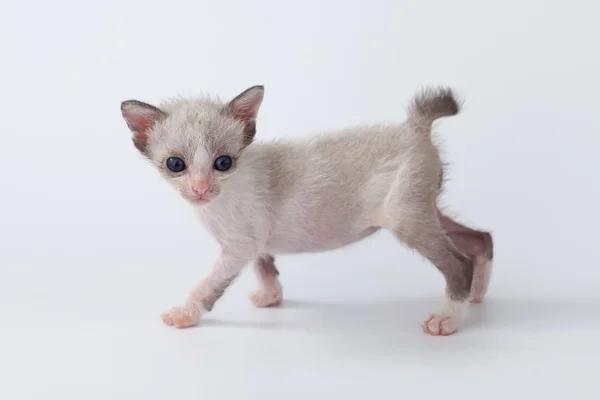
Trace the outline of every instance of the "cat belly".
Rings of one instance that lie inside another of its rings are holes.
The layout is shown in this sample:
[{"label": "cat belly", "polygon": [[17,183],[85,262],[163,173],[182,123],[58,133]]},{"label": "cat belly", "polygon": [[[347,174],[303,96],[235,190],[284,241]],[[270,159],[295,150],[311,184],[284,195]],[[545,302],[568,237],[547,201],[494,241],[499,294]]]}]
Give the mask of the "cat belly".
[{"label": "cat belly", "polygon": [[277,254],[315,252],[321,252],[328,251],[343,247],[357,242],[377,232],[381,228],[377,227],[370,227],[356,232],[346,232],[336,235],[329,232],[319,232],[307,233],[305,232],[301,235],[293,235],[295,234],[285,235],[284,232],[273,235],[267,243],[265,250],[270,253]]}]

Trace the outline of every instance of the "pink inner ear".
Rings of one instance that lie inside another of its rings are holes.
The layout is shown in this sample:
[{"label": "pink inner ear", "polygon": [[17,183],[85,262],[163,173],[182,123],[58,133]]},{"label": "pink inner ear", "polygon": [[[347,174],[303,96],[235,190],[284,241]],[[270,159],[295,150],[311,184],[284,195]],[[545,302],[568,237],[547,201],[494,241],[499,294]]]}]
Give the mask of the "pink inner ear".
[{"label": "pink inner ear", "polygon": [[241,104],[235,104],[232,108],[232,113],[234,118],[244,122],[251,121],[256,119],[257,111],[258,111],[256,105],[248,102]]},{"label": "pink inner ear", "polygon": [[228,108],[235,119],[244,122],[255,121],[263,98],[263,88],[258,86],[246,90],[231,101]]},{"label": "pink inner ear", "polygon": [[233,114],[234,118],[239,120],[242,121],[247,121],[252,119],[253,114],[249,108],[237,108],[233,109]]},{"label": "pink inner ear", "polygon": [[152,114],[142,109],[132,110],[127,108],[123,111],[123,115],[128,124],[130,128],[135,134],[141,138],[147,138],[148,132],[151,129],[155,122]]},{"label": "pink inner ear", "polygon": [[133,135],[133,141],[135,146],[143,153],[145,153],[148,142],[148,138],[150,131],[158,120],[164,118],[165,114],[159,109],[148,104],[133,100],[128,100],[130,101],[123,102],[121,106],[122,115]]}]

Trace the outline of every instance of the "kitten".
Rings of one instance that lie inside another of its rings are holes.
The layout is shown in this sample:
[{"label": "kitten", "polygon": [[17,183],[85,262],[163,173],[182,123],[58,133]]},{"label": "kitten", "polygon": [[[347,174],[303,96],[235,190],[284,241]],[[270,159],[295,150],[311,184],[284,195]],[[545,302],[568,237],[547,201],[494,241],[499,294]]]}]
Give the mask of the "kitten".
[{"label": "kitten", "polygon": [[430,335],[448,335],[454,332],[464,320],[469,301],[480,302],[486,292],[491,272],[493,249],[492,235],[463,226],[440,211],[436,202],[443,183],[443,165],[438,152],[431,139],[431,123],[438,118],[456,115],[460,109],[451,89],[429,89],[416,96],[410,105],[406,122],[396,125],[377,125],[349,128],[338,132],[270,142],[254,142],[257,116],[265,88],[254,85],[227,103],[207,98],[171,100],[158,107],[134,100],[124,101],[121,106],[122,114],[133,135],[133,144],[193,207],[204,227],[213,234],[221,247],[221,252],[210,273],[193,287],[185,303],[162,314],[165,324],[181,328],[196,325],[204,313],[210,310],[247,263],[252,262],[260,287],[250,297],[257,307],[275,306],[282,302],[282,290],[274,260],[274,254],[327,251],[356,242],[383,228],[391,231],[396,238],[431,261],[446,278],[446,293],[444,305],[439,312],[430,314],[422,324],[423,330]]}]

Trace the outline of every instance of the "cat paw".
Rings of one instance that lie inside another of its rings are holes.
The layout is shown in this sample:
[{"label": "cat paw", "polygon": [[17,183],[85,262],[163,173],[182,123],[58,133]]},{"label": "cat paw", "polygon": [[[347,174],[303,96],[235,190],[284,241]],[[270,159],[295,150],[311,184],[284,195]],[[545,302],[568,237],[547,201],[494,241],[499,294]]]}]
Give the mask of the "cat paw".
[{"label": "cat paw", "polygon": [[428,334],[434,336],[447,336],[452,334],[457,330],[464,320],[468,307],[468,303],[464,301],[459,302],[448,299],[441,312],[430,314],[422,324],[423,331]]},{"label": "cat paw", "polygon": [[460,324],[460,322],[455,318],[450,317],[437,314],[431,314],[422,324],[423,331],[428,334],[434,336],[447,336],[453,333],[457,329]]},{"label": "cat paw", "polygon": [[473,295],[472,293],[469,299],[469,302],[473,304],[479,304],[483,302],[484,295],[479,293],[474,293]]},{"label": "cat paw", "polygon": [[190,308],[186,307],[173,307],[168,311],[162,314],[161,317],[163,321],[166,325],[173,326],[179,329],[190,327],[197,325],[200,319],[201,315],[200,310]]},{"label": "cat paw", "polygon": [[280,288],[274,288],[269,290],[261,289],[255,291],[250,293],[249,297],[253,304],[257,307],[261,308],[277,306],[281,304],[282,300],[282,292]]}]

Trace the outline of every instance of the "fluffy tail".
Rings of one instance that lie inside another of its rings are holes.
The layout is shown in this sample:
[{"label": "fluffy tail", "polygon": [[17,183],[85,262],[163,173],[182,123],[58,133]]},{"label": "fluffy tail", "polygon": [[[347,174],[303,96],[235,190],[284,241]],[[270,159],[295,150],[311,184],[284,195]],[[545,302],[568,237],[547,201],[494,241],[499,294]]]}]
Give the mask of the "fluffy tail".
[{"label": "fluffy tail", "polygon": [[460,110],[460,104],[453,92],[451,88],[426,88],[414,97],[408,108],[408,120],[417,127],[430,129],[433,122],[437,119],[443,117],[452,116],[458,114]]}]

